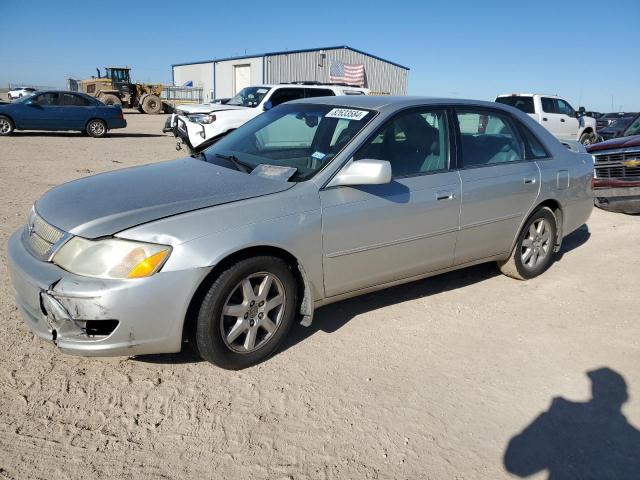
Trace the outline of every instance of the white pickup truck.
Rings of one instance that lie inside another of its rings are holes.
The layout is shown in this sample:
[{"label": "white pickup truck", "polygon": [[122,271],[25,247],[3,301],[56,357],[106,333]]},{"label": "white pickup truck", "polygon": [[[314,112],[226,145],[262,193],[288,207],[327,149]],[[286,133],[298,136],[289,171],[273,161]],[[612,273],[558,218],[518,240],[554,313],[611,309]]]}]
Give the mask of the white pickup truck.
[{"label": "white pickup truck", "polygon": [[247,87],[223,104],[217,103],[193,105],[178,105],[175,113],[167,119],[163,132],[172,132],[178,140],[177,149],[181,149],[185,144],[192,153],[200,151],[231,131],[267,110],[288,101],[304,98],[343,95],[366,95],[370,93],[370,89],[354,86],[330,84],[323,84],[315,82],[299,82],[289,84],[263,85]]},{"label": "white pickup truck", "polygon": [[566,100],[556,95],[534,94],[506,94],[497,96],[496,102],[509,105],[519,109],[529,115],[548,130],[557,138],[561,140],[576,140],[585,145],[593,144],[596,139],[596,119],[583,115],[584,108],[575,111]]}]

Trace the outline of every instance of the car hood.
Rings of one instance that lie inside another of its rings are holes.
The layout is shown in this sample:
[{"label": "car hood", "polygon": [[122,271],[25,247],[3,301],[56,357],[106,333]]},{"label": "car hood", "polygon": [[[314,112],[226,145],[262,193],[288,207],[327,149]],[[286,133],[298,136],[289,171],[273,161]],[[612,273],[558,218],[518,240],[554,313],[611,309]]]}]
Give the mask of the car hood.
[{"label": "car hood", "polygon": [[600,151],[604,150],[617,149],[640,146],[640,135],[635,135],[633,136],[621,137],[602,142],[597,143],[593,144],[588,147],[588,152]]},{"label": "car hood", "polygon": [[120,170],[79,179],[51,189],[36,202],[36,211],[49,223],[62,230],[87,238],[94,238],[112,235],[123,230],[158,219],[203,208],[279,192],[290,188],[293,184],[248,174],[188,157],[183,159]]},{"label": "car hood", "polygon": [[233,105],[229,105],[213,103],[214,104],[202,104],[192,105],[188,104],[182,105],[178,105],[175,109],[188,113],[207,113],[230,110],[246,110],[251,108],[249,107]]}]

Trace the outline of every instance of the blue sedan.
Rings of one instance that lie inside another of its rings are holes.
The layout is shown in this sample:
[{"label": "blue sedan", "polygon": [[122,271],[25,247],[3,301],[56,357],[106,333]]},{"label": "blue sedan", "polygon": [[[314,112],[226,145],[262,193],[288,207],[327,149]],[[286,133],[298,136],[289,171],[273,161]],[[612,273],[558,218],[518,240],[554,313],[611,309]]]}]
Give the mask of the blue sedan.
[{"label": "blue sedan", "polygon": [[15,130],[45,130],[49,131],[64,130],[76,130],[84,132],[93,137],[103,137],[107,134],[108,130],[126,127],[126,123],[120,106],[107,106],[98,100],[83,93],[64,91],[39,91],[30,96],[21,98],[9,104],[0,104],[0,135],[10,135]]}]

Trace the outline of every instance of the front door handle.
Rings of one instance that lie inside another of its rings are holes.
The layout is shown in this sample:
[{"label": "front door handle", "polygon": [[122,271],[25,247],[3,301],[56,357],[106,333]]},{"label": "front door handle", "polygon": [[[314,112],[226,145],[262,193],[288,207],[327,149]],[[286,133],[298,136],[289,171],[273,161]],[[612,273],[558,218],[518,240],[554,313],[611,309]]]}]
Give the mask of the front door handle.
[{"label": "front door handle", "polygon": [[547,117],[543,117],[542,120],[544,121],[548,121],[548,118]]},{"label": "front door handle", "polygon": [[565,121],[565,119],[560,119],[560,120],[563,124]]},{"label": "front door handle", "polygon": [[436,197],[438,201],[443,200],[450,200],[455,198],[455,194],[453,192],[449,191],[439,191],[441,192],[437,192]]},{"label": "front door handle", "polygon": [[535,184],[536,182],[536,181],[535,177],[524,177],[524,179],[523,179],[525,184]]}]

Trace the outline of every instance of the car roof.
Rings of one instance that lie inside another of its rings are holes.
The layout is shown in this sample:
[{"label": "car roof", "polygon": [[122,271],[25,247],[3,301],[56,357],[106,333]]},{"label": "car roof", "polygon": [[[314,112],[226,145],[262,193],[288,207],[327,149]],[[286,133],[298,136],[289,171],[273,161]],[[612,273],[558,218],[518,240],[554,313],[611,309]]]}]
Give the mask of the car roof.
[{"label": "car roof", "polygon": [[263,87],[267,88],[283,88],[292,88],[290,87],[299,88],[324,89],[329,89],[333,88],[338,89],[348,89],[369,90],[365,87],[361,87],[354,85],[323,84],[315,84],[293,83],[282,83],[278,84],[265,84],[254,86],[257,88]]},{"label": "car roof", "polygon": [[349,107],[356,107],[377,110],[392,110],[414,106],[437,105],[461,105],[478,106],[506,110],[510,107],[498,103],[477,100],[411,96],[361,95],[357,96],[349,95],[344,96],[320,97],[296,100],[288,103],[303,103],[320,104]]},{"label": "car roof", "polygon": [[59,94],[66,93],[75,94],[84,96],[88,96],[83,92],[66,90],[48,89],[46,90],[37,90],[38,95],[39,94],[46,93],[61,93]]},{"label": "car roof", "polygon": [[508,94],[501,94],[497,96],[497,98],[510,97],[515,96],[526,97],[541,96],[553,98],[562,99],[564,100],[564,98],[560,96],[555,94],[535,93],[510,93]]}]

